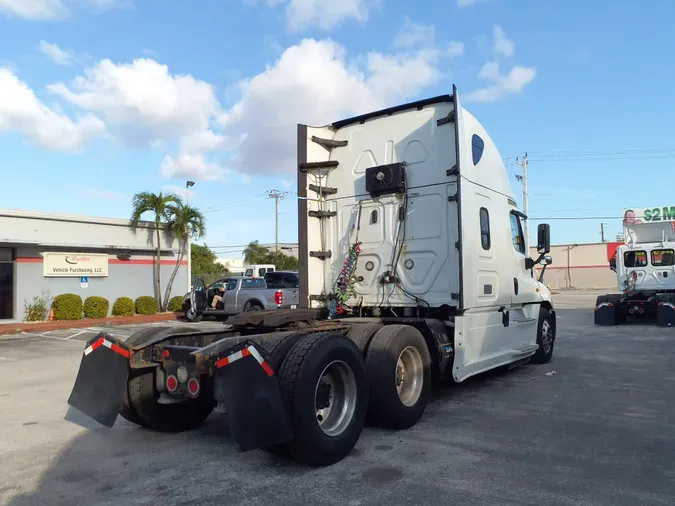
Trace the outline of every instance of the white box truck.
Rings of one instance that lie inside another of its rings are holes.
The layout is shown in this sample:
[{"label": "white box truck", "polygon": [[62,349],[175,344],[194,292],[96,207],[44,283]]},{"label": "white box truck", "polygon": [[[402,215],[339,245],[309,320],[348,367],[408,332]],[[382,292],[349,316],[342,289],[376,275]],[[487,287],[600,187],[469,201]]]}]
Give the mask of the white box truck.
[{"label": "white box truck", "polygon": [[658,326],[675,326],[675,206],[625,209],[623,213],[624,244],[617,247],[615,257],[610,259],[610,268],[616,272],[619,293],[597,296],[594,319],[596,325],[614,325],[624,323],[629,319],[655,320]]},{"label": "white box truck", "polygon": [[197,427],[214,411],[225,413],[223,420],[242,451],[258,448],[285,455],[308,465],[329,465],[343,459],[357,443],[367,417],[379,426],[403,429],[413,426],[425,413],[432,381],[449,378],[457,382],[497,367],[547,363],[553,354],[557,318],[548,288],[533,273],[534,265],[549,265],[550,231],[548,224],[538,225],[538,258],[530,259],[521,221],[527,218],[518,210],[500,153],[482,125],[462,105],[453,85],[453,93],[382,110],[319,127],[297,126],[300,307],[294,310],[261,311],[233,316],[220,333],[172,326],[142,330],[123,342],[104,332],[88,342],[68,404],[110,428],[119,414],[131,422],[160,431],[175,432]]}]

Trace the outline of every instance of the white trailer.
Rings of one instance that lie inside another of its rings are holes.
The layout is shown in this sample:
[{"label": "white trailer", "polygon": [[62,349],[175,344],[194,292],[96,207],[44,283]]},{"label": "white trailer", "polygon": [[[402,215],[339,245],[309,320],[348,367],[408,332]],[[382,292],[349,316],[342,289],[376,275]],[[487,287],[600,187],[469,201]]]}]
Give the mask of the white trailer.
[{"label": "white trailer", "polygon": [[624,323],[629,318],[654,319],[659,326],[673,326],[675,322],[675,206],[625,209],[623,213],[624,239],[625,243],[616,248],[616,256],[610,259],[610,268],[616,272],[618,289],[621,293],[602,295],[597,298],[595,309],[595,323],[599,325],[612,325]]},{"label": "white trailer", "polygon": [[196,427],[218,406],[242,451],[258,448],[285,454],[309,465],[329,465],[347,456],[357,442],[368,414],[377,425],[399,429],[411,427],[425,414],[432,381],[449,377],[457,382],[497,367],[549,362],[553,354],[557,321],[549,289],[532,272],[536,264],[550,265],[550,230],[547,224],[538,225],[538,258],[530,259],[521,222],[527,217],[518,210],[502,158],[485,129],[461,104],[456,88],[453,93],[378,111],[318,127],[298,125],[298,178],[300,309],[240,314],[230,319],[222,332],[162,328],[140,331],[124,343],[104,333],[94,338],[88,345],[68,404],[110,427],[118,416],[159,431],[179,431]]}]

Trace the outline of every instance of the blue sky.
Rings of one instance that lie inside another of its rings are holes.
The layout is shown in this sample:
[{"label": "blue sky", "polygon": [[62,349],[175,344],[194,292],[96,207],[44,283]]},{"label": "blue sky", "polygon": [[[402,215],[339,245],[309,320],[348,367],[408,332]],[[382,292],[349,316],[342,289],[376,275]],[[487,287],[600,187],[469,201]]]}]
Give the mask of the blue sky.
[{"label": "blue sky", "polygon": [[[344,0],[337,2],[310,0],[0,0],[0,171],[5,182],[0,188],[0,207],[112,217],[130,216],[130,195],[139,190],[180,190],[187,178],[197,181],[189,201],[207,213],[208,243],[222,256],[238,256],[238,247],[252,240],[274,241],[274,203],[263,195],[272,188],[290,192],[280,204],[280,241],[296,241],[295,182],[295,123],[321,124],[377,108],[444,93],[457,84],[463,103],[484,125],[497,144],[513,177],[521,171],[514,159],[528,151],[531,234],[539,218],[566,218],[551,220],[553,243],[598,241],[601,221],[612,239],[619,231],[622,208],[675,205],[672,188],[675,148],[671,116],[675,108],[675,30],[675,3],[663,1],[645,5],[626,1],[519,2],[514,0],[442,0],[413,3],[396,0]],[[521,185],[512,177],[515,192],[520,195]]]}]

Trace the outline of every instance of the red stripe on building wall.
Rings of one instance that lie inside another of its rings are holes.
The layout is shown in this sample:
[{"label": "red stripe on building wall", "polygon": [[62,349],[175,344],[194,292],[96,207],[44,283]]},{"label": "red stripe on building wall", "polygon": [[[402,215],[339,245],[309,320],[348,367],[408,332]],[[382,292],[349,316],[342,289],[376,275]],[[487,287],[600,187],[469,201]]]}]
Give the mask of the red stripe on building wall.
[{"label": "red stripe on building wall", "polygon": [[[122,264],[131,265],[154,265],[154,260],[150,259],[132,259],[128,260],[112,259],[108,260],[109,265],[118,265]],[[17,257],[15,261],[18,263],[42,263],[44,258],[27,257]],[[176,264],[176,260],[161,260],[160,265],[175,266]],[[183,260],[180,265],[187,266],[187,260]]]}]

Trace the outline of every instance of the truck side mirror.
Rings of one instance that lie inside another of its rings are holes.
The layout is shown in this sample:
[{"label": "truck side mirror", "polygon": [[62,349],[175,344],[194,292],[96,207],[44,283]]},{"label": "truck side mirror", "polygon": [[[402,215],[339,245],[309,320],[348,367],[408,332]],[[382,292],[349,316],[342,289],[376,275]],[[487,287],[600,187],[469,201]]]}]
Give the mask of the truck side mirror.
[{"label": "truck side mirror", "polygon": [[550,224],[539,224],[538,229],[537,251],[541,256],[550,252]]},{"label": "truck side mirror", "polygon": [[616,258],[614,257],[612,259],[611,257],[609,261],[610,269],[616,272]]}]

